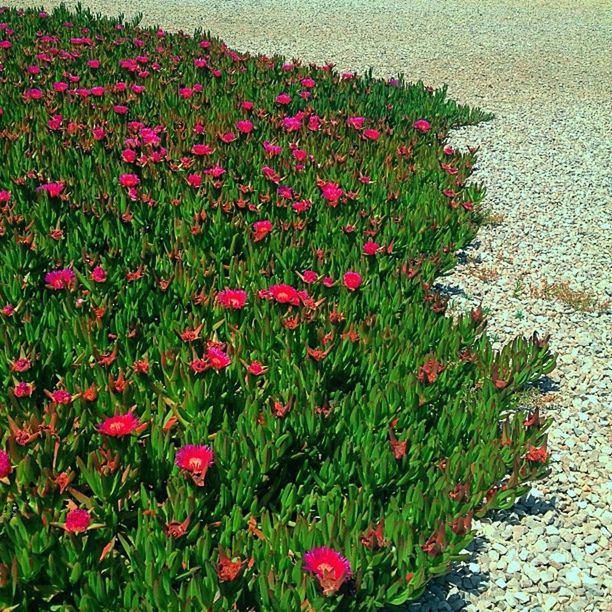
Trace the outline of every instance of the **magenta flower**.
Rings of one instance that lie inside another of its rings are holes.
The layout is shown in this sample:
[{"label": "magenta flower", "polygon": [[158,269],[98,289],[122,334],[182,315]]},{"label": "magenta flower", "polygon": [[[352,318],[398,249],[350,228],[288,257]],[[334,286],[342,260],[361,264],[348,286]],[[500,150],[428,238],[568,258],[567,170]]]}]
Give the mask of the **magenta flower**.
[{"label": "magenta flower", "polygon": [[72,533],[79,533],[87,530],[91,521],[90,514],[87,510],[81,509],[75,509],[68,512],[64,525],[65,530]]},{"label": "magenta flower", "polygon": [[50,197],[58,197],[64,189],[64,182],[53,182],[51,183],[47,183],[39,186],[36,190],[37,192],[43,190],[47,192]]},{"label": "magenta flower", "polygon": [[100,266],[96,266],[92,271],[90,276],[93,281],[99,283],[105,282],[107,278],[107,274],[105,270]]},{"label": "magenta flower", "polygon": [[412,124],[414,128],[422,133],[426,133],[430,130],[431,126],[431,125],[428,121],[423,119],[419,119]]},{"label": "magenta flower", "polygon": [[140,180],[138,176],[134,174],[122,174],[119,178],[119,183],[124,187],[131,188],[135,187],[140,184]]},{"label": "magenta flower", "polygon": [[32,383],[22,381],[22,382],[17,383],[13,390],[14,395],[18,398],[27,397],[31,397],[34,387]]},{"label": "magenta flower", "polygon": [[131,411],[123,415],[117,415],[106,419],[105,421],[98,425],[98,431],[103,434],[114,437],[119,437],[131,434],[140,424],[139,420]]},{"label": "magenta flower", "polygon": [[367,139],[377,141],[380,136],[380,132],[375,129],[369,128],[365,130],[364,130],[363,134]]},{"label": "magenta flower", "polygon": [[206,358],[209,365],[214,369],[219,370],[223,369],[227,367],[231,364],[231,360],[228,355],[224,351],[219,348],[215,347],[211,347],[207,349]]},{"label": "magenta flower", "polygon": [[352,570],[349,562],[346,558],[336,551],[327,547],[319,547],[306,552],[303,559],[303,564],[304,570],[313,574],[318,580],[324,595],[328,596],[332,595],[338,591],[344,582],[350,579],[352,575]]},{"label": "magenta flower", "polygon": [[191,150],[192,154],[199,156],[208,155],[212,154],[214,152],[214,148],[207,144],[194,144]]},{"label": "magenta flower", "polygon": [[364,244],[363,249],[364,254],[371,256],[376,254],[380,248],[379,244],[375,242],[370,240],[371,241],[368,241]]},{"label": "magenta flower", "polygon": [[225,308],[235,309],[239,309],[243,308],[247,300],[247,292],[241,289],[224,289],[217,294],[217,300],[219,304]]},{"label": "magenta flower", "polygon": [[263,374],[267,371],[267,367],[263,366],[260,362],[256,360],[252,362],[247,366],[247,371],[255,376],[258,376]]},{"label": "magenta flower", "polygon": [[72,395],[67,391],[62,389],[58,389],[51,393],[51,398],[54,403],[64,405],[71,403],[72,399]]},{"label": "magenta flower", "polygon": [[358,272],[349,271],[344,274],[343,281],[346,288],[352,291],[357,290],[362,283],[362,277]]},{"label": "magenta flower", "polygon": [[176,454],[175,461],[176,465],[190,474],[195,484],[199,486],[203,486],[205,477],[208,469],[214,462],[214,452],[208,445],[184,445]]},{"label": "magenta flower", "polygon": [[236,129],[242,133],[247,134],[251,133],[253,129],[253,124],[251,121],[247,120],[240,120],[235,123]]},{"label": "magenta flower", "polygon": [[11,472],[12,468],[8,454],[4,451],[0,449],[0,478],[4,478],[8,476]]},{"label": "magenta flower", "polygon": [[68,288],[72,285],[76,278],[75,274],[70,268],[66,268],[48,272],[45,276],[45,282],[48,288],[59,290]]}]

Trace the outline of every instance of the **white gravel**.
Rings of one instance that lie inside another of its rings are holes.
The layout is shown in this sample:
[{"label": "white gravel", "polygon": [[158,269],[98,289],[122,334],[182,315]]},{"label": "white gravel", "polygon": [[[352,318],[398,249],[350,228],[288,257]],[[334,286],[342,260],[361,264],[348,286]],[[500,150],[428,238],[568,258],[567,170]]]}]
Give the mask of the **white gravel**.
[{"label": "white gravel", "polygon": [[[83,0],[82,5],[104,13],[144,14],[143,23],[190,31],[199,26],[221,37],[234,48],[269,54],[276,52],[314,62],[334,61],[340,69],[364,70],[373,65],[376,75],[389,76],[400,72],[434,86],[448,83],[450,97],[497,113],[494,121],[455,132],[454,144],[481,146],[475,179],[487,186],[486,204],[492,212],[504,217],[501,225],[484,227],[462,263],[441,284],[453,291],[457,308],[481,302],[489,311],[490,331],[501,340],[535,330],[552,333],[551,347],[559,356],[559,368],[550,376],[547,412],[555,417],[549,441],[553,462],[551,475],[510,511],[480,522],[473,558],[451,575],[435,581],[413,610],[525,610],[598,611],[611,610],[612,560],[610,553],[612,447],[609,424],[609,398],[612,394],[612,311],[603,307],[592,313],[580,312],[561,301],[532,297],[530,287],[567,280],[572,288],[589,293],[600,304],[612,299],[612,177],[608,168],[612,153],[612,7],[608,0],[447,0],[443,3],[426,0],[348,0],[293,2],[288,0],[94,1]],[[48,10],[60,2],[40,0]],[[41,4],[16,1],[16,7]]]}]

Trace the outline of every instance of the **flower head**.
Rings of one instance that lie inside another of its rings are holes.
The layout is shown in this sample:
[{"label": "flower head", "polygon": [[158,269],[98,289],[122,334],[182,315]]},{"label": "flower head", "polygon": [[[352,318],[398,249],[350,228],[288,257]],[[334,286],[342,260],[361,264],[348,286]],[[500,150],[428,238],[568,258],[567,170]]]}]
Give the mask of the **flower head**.
[{"label": "flower head", "polygon": [[91,520],[90,514],[87,510],[81,509],[74,509],[68,512],[64,525],[64,529],[69,532],[76,533],[84,531],[89,527]]},{"label": "flower head", "polygon": [[220,370],[225,368],[230,365],[231,361],[230,357],[222,350],[216,347],[211,347],[207,349],[206,358],[208,363],[213,369]]},{"label": "flower head", "polygon": [[12,470],[12,468],[8,454],[4,451],[0,449],[0,478],[4,478],[10,474]]},{"label": "flower head", "polygon": [[320,547],[309,550],[304,556],[304,570],[313,574],[317,578],[325,596],[331,595],[338,591],[344,582],[351,578],[352,574],[350,563],[346,558],[336,551],[327,547]]},{"label": "flower head", "polygon": [[214,452],[208,445],[193,445],[189,444],[184,446],[176,453],[175,462],[178,467],[190,473],[196,485],[203,486],[206,473],[208,469],[214,462]]},{"label": "flower head", "polygon": [[98,425],[98,430],[102,433],[109,436],[118,437],[131,434],[140,424],[139,420],[131,411],[124,415],[117,415],[107,418],[105,421]]},{"label": "flower head", "polygon": [[431,126],[431,125],[428,121],[423,119],[419,119],[412,124],[414,128],[422,133],[426,133],[430,130]]},{"label": "flower head", "polygon": [[343,281],[346,288],[352,291],[357,290],[362,283],[362,278],[360,274],[352,271],[349,271],[344,274]]},{"label": "flower head", "polygon": [[246,303],[247,297],[247,292],[241,289],[224,289],[217,294],[217,300],[219,304],[225,308],[238,309],[243,308]]},{"label": "flower head", "polygon": [[63,268],[65,269],[56,270],[49,272],[45,275],[45,282],[48,287],[55,290],[59,290],[67,288],[72,284],[76,277],[74,272],[68,268]]}]

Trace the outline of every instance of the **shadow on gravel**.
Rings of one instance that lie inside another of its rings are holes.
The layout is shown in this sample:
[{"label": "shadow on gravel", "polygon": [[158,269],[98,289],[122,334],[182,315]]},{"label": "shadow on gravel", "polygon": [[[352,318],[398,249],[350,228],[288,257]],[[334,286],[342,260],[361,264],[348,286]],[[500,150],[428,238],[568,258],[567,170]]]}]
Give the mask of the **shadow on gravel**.
[{"label": "shadow on gravel", "polygon": [[[479,552],[485,552],[491,548],[491,543],[485,536],[477,536],[467,549],[472,554],[468,560],[456,566],[452,572],[429,583],[425,592],[420,599],[405,606],[384,608],[384,612],[430,612],[463,610],[472,602],[466,598],[466,594],[479,595],[484,593],[489,589],[490,581],[490,574],[480,568],[477,557]],[[525,516],[535,516],[542,515],[551,510],[557,510],[556,498],[544,499],[529,493],[516,501],[513,507],[507,510],[500,510],[489,513],[483,521],[490,522],[499,522],[513,526],[519,526]]]}]

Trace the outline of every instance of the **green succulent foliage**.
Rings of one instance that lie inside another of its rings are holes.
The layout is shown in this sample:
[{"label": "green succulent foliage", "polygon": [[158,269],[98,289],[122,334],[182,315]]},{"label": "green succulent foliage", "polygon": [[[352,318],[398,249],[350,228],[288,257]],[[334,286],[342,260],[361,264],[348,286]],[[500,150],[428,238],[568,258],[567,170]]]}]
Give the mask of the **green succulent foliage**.
[{"label": "green succulent foliage", "polygon": [[[544,476],[547,462],[532,452],[545,446],[548,423],[519,406],[518,393],[555,367],[545,340],[519,338],[494,352],[479,311],[451,319],[433,281],[455,266],[455,254],[476,236],[483,188],[467,182],[475,154],[444,149],[449,129],[491,118],[486,113],[448,100],[444,89],[337,73],[334,69],[236,53],[208,33],[168,33],[61,7],[48,16],[10,9],[1,13],[0,48],[0,195],[0,238],[0,448],[7,451],[12,471],[0,481],[0,607],[24,610],[370,610],[418,599],[430,579],[447,572],[471,540],[471,517],[512,505],[529,482]],[[327,593],[318,577],[304,571],[304,553],[322,545],[336,550],[349,560],[353,573]],[[188,444],[208,444],[214,451],[214,462],[201,482],[175,464],[177,450]],[[105,419],[132,410],[141,425],[129,435],[112,437],[99,430]],[[292,305],[265,298],[271,285],[284,283],[308,293]],[[225,288],[244,288],[249,298],[242,309],[222,309],[215,296]],[[231,363],[197,372],[192,363],[212,347],[221,347]],[[66,529],[66,512],[75,506],[90,511],[91,525],[80,533]],[[46,273],[71,268],[76,279],[58,291],[46,286]],[[363,282],[353,291],[342,284],[346,271],[358,272]],[[342,188],[338,202],[321,197],[324,183]],[[124,173],[139,177],[135,194],[118,183]],[[255,236],[252,223],[266,219],[273,229],[263,237]],[[364,117],[371,136],[347,124],[348,117]],[[282,121],[301,114],[301,128],[288,132]],[[215,150],[205,157],[192,153],[196,143],[207,143]],[[55,181],[64,185],[57,197],[39,187]],[[260,376],[246,370],[254,360],[267,367]],[[71,392],[68,403],[52,399],[57,389]],[[251,133],[237,132],[236,122],[249,118]],[[267,141],[284,148],[277,156],[261,146]],[[368,239],[380,246],[374,255],[363,254]],[[103,283],[91,276],[97,266],[107,271]],[[412,126],[422,118],[432,125],[423,133]],[[31,395],[16,392],[22,382],[32,383]],[[306,269],[318,275],[314,284],[303,281]],[[203,178],[199,188],[188,182],[190,173]],[[275,100],[284,91],[292,97],[285,106]],[[125,148],[138,153],[133,162],[123,159]],[[291,196],[279,195],[278,186],[291,187]],[[52,87],[68,81],[68,93]],[[235,131],[235,140],[218,137]]]}]

